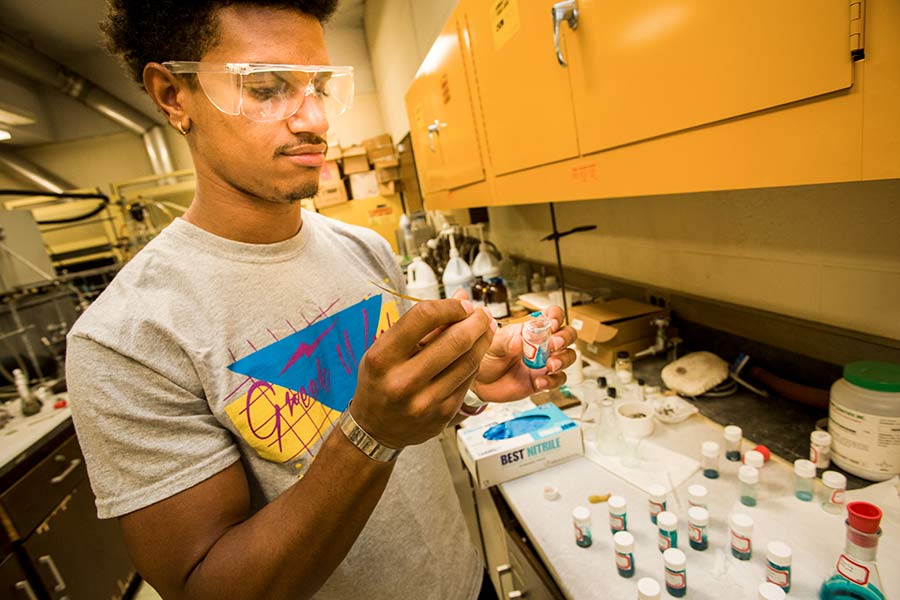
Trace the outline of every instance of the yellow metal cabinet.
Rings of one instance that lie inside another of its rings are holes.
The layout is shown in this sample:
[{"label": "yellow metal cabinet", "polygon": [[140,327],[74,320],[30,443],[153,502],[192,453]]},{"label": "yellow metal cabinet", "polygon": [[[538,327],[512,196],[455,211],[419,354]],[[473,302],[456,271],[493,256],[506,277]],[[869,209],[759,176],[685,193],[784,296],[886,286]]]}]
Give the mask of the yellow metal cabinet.
[{"label": "yellow metal cabinet", "polygon": [[410,117],[411,135],[424,194],[461,187],[484,180],[485,176],[475,119],[466,62],[467,55],[465,31],[460,29],[458,9],[450,18],[422,64],[406,96],[407,110]]},{"label": "yellow metal cabinet", "polygon": [[[637,0],[613,3],[607,0],[576,0],[578,15],[575,31],[565,24],[561,28],[566,46],[580,149],[583,155],[848,88],[852,85],[852,62],[849,47],[850,11],[848,0],[730,0],[726,2],[703,0]],[[543,54],[553,53],[548,45]]]}]

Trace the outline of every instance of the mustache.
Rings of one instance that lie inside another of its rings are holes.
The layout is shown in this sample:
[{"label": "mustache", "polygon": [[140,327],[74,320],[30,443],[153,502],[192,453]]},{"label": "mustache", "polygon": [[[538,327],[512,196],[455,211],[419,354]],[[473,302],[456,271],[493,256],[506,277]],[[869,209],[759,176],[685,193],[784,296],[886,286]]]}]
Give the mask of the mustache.
[{"label": "mustache", "polygon": [[327,150],[328,144],[326,139],[316,134],[304,132],[302,132],[295,137],[295,141],[291,143],[282,145],[277,147],[274,152],[274,156],[288,152],[302,146],[311,145],[317,145],[324,144]]}]

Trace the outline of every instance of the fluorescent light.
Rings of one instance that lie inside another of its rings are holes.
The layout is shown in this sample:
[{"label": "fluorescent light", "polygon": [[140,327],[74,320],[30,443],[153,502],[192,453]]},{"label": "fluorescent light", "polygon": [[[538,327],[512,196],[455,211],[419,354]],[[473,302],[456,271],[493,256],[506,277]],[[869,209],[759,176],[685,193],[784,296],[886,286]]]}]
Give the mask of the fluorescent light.
[{"label": "fluorescent light", "polygon": [[35,119],[30,116],[4,108],[0,105],[0,124],[11,126],[18,126],[31,125],[35,123]]},{"label": "fluorescent light", "polygon": [[11,139],[11,134],[9,131],[0,129],[0,141],[3,141]]}]

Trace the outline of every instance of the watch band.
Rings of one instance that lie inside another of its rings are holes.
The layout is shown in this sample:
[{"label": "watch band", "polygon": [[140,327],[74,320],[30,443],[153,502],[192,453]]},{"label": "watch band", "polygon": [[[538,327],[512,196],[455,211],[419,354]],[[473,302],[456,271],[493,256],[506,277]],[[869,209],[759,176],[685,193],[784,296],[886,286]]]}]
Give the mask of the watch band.
[{"label": "watch band", "polygon": [[347,439],[363,453],[370,458],[379,462],[390,462],[396,459],[402,450],[388,447],[380,443],[362,428],[355,420],[351,414],[349,408],[341,414],[338,425],[341,430]]}]

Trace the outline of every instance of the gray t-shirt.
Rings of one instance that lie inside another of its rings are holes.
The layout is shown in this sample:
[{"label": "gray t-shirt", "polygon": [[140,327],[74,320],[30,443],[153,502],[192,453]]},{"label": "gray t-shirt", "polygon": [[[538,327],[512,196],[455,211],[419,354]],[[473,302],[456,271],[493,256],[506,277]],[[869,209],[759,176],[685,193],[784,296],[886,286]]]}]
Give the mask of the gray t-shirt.
[{"label": "gray t-shirt", "polygon": [[[377,335],[398,319],[406,307],[368,283],[379,280],[399,289],[403,281],[387,243],[374,232],[304,211],[301,231],[289,240],[263,246],[222,239],[178,218],[130,261],[74,326],[68,337],[67,376],[73,416],[101,518],[120,516],[175,495],[241,460],[248,475],[254,508],[261,508],[303,476],[353,394],[360,357]],[[470,541],[439,442],[435,439],[402,452],[383,496],[351,551],[316,596],[321,599],[464,599],[477,597],[482,567]]]}]

